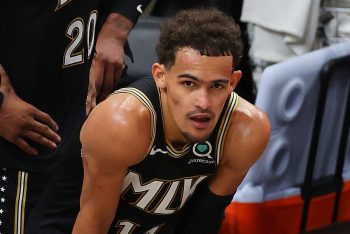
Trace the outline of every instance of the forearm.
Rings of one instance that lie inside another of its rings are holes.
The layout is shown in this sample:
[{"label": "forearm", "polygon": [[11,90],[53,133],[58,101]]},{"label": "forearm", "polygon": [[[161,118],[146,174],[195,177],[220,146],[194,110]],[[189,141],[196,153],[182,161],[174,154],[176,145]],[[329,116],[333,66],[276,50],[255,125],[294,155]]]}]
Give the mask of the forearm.
[{"label": "forearm", "polygon": [[113,221],[118,204],[120,190],[119,189],[118,183],[114,183],[109,179],[99,177],[99,181],[100,180],[108,183],[98,184],[88,178],[91,176],[85,173],[84,183],[80,200],[80,206],[81,208],[76,220],[73,230],[73,233],[78,234],[82,234],[89,233],[94,234],[107,233]]},{"label": "forearm", "polygon": [[110,218],[106,218],[106,214],[105,213],[101,213],[101,214],[96,213],[96,210],[92,210],[85,207],[79,213],[76,220],[73,230],[72,234],[86,234],[84,233],[94,234],[107,233],[111,224],[112,220]]},{"label": "forearm", "polygon": [[246,173],[240,173],[236,172],[239,170],[231,169],[229,166],[225,165],[220,165],[217,169],[217,171],[209,178],[208,182],[208,186],[213,193],[220,196],[224,196],[229,195],[235,193],[235,192],[240,184],[244,178]]},{"label": "forearm", "polygon": [[106,228],[103,227],[106,226],[102,223],[98,222],[98,220],[94,219],[91,215],[86,212],[82,211],[80,211],[77,217],[72,233],[75,234],[79,234],[88,233],[92,234],[107,233]]},{"label": "forearm", "polygon": [[225,209],[230,203],[233,197],[234,193],[228,195],[222,196],[215,194],[210,190],[206,181],[198,187],[193,195],[184,208],[175,231],[176,234],[189,233],[214,234],[218,233],[220,229],[222,222],[224,218],[224,213]]},{"label": "forearm", "polygon": [[[102,132],[94,129],[106,129],[105,125],[95,125],[95,121],[101,122],[95,117],[93,112],[86,121],[81,131],[82,155],[84,171],[84,177],[80,200],[80,210],[73,229],[73,233],[78,234],[92,233],[93,234],[107,233],[113,221],[119,203],[120,193],[127,167],[123,167],[117,166],[122,164],[112,156],[117,154],[112,149],[107,142],[109,138],[108,135],[107,130],[103,130],[105,139],[101,137]],[[109,148],[111,150],[105,150]]]},{"label": "forearm", "polygon": [[118,40],[122,44],[124,45],[126,41],[128,36],[134,25],[134,23],[129,19],[124,16],[123,16],[118,13],[110,13],[102,27],[101,32],[105,33],[109,36]]}]

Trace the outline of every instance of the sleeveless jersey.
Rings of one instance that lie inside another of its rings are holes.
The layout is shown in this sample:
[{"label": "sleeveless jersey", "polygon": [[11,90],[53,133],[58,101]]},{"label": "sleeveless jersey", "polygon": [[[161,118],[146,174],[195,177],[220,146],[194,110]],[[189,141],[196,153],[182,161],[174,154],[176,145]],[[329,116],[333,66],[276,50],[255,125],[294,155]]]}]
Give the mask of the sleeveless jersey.
[{"label": "sleeveless jersey", "polygon": [[75,132],[79,133],[80,127],[86,116],[85,105],[89,76],[89,71],[94,51],[94,46],[97,36],[96,32],[101,24],[97,24],[98,17],[104,19],[112,11],[127,17],[135,23],[143,10],[150,0],[35,0],[28,1],[21,0],[0,0],[0,62],[4,67],[9,76],[16,94],[25,101],[32,104],[40,110],[49,114],[56,122],[60,128],[58,133],[62,140],[55,151],[31,142],[31,145],[38,149],[39,154],[35,157],[27,155],[12,144],[0,137],[0,167],[38,173],[49,174],[56,160],[66,154],[69,143]]},{"label": "sleeveless jersey", "polygon": [[125,234],[134,233],[170,233],[170,228],[173,222],[175,222],[180,209],[184,206],[199,184],[213,173],[219,163],[223,148],[226,133],[229,125],[230,119],[237,105],[238,95],[233,92],[229,95],[216,125],[208,140],[204,142],[200,142],[186,145],[181,151],[176,150],[165,138],[161,110],[159,92],[152,78],[145,78],[136,82],[129,87],[118,90],[114,93],[128,93],[134,96],[148,108],[151,114],[152,139],[148,154],[143,161],[129,168],[128,172],[124,180],[118,208],[116,216],[109,233],[121,233]]},{"label": "sleeveless jersey", "polygon": [[31,142],[30,144],[37,148],[40,155],[30,156],[21,151],[13,144],[0,137],[0,167],[47,174],[53,167],[52,161],[63,154],[74,129],[79,129],[85,118],[85,103],[89,78],[90,61],[93,55],[93,47],[95,39],[95,28],[98,12],[98,0],[87,1],[83,0],[36,0],[30,1],[15,0],[11,1],[0,1],[0,27],[1,31],[0,44],[0,60],[9,76],[16,94],[22,99],[36,107],[40,110],[49,114],[56,122],[60,128],[58,133],[62,139],[55,151]]}]

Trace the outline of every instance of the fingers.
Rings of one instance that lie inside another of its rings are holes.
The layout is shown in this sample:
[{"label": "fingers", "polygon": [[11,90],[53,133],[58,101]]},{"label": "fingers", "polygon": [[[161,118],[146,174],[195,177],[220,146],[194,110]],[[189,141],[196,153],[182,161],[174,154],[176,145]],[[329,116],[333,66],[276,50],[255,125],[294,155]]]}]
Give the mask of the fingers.
[{"label": "fingers", "polygon": [[49,139],[44,136],[46,134],[41,134],[37,132],[32,131],[28,131],[23,135],[27,138],[37,143],[47,147],[51,149],[53,149],[57,148],[57,144],[53,141]]},{"label": "fingers", "polygon": [[0,84],[1,86],[5,86],[6,84],[6,78],[8,77],[6,72],[3,66],[0,64]]},{"label": "fingers", "polygon": [[[59,129],[57,124],[48,114],[38,110],[37,109],[34,113],[34,118],[43,124],[42,126],[45,126],[52,131],[52,130],[56,132],[59,130],[57,129]],[[56,135],[58,136],[57,133]]]},{"label": "fingers", "polygon": [[34,120],[37,120],[32,123],[30,130],[32,130],[27,132],[25,136],[37,143],[41,144],[48,147],[52,149],[54,149],[58,146],[56,144],[61,141],[61,140],[60,136],[56,133],[59,129],[57,123],[46,113],[36,110],[34,114]]},{"label": "fingers", "polygon": [[112,65],[108,65],[105,70],[102,86],[102,87],[99,93],[98,92],[97,101],[100,102],[102,101],[112,92],[114,84],[114,66]]},{"label": "fingers", "polygon": [[27,153],[31,155],[36,155],[38,154],[37,150],[29,145],[25,139],[28,139],[34,142],[42,145],[54,150],[57,148],[57,145],[61,140],[60,136],[55,132],[58,128],[57,124],[52,120],[50,116],[43,112],[37,110],[34,114],[34,118],[27,125],[27,127],[22,127],[22,129],[15,139],[13,139],[13,143],[17,145],[20,149]]},{"label": "fingers", "polygon": [[36,150],[27,143],[26,141],[21,138],[19,138],[15,143],[21,150],[30,155],[34,155],[33,156],[38,154],[37,150]]},{"label": "fingers", "polygon": [[96,91],[95,82],[93,78],[91,68],[90,70],[90,74],[89,81],[88,92],[86,100],[86,114],[88,115],[92,109],[96,106]]},{"label": "fingers", "polygon": [[[2,77],[6,75],[7,75],[2,65],[0,63],[0,77]],[[0,79],[0,85],[2,80],[3,79]]]},{"label": "fingers", "polygon": [[0,84],[1,86],[6,88],[11,87],[11,83],[7,74],[5,70],[1,64],[0,65]]},{"label": "fingers", "polygon": [[[97,96],[97,103],[102,101],[111,94],[111,93],[115,88],[119,79],[124,66],[124,62],[123,58],[124,54],[122,49],[115,49],[116,53],[110,53],[110,51],[106,51],[106,49],[100,48],[102,50],[96,54],[93,61],[91,69],[91,74],[95,81]],[[116,47],[111,47],[114,48]]]},{"label": "fingers", "polygon": [[104,74],[104,70],[105,66],[104,65],[99,58],[97,54],[96,55],[95,57],[94,57],[90,71],[90,76],[92,76],[91,79],[93,79],[95,83],[95,87],[97,94],[99,93],[102,87]]},{"label": "fingers", "polygon": [[96,94],[88,94],[89,96],[87,97],[86,104],[86,114],[88,115],[91,111],[96,105]]},{"label": "fingers", "polygon": [[[29,139],[36,143],[43,145],[51,149],[57,148],[57,143],[61,141],[60,136],[56,133],[59,129],[57,124],[48,114],[41,111],[20,99],[14,92],[7,94],[7,100],[2,110],[3,114],[0,119],[0,122],[2,127],[0,132],[2,137],[18,146],[22,150],[30,155],[34,155],[38,154],[37,150],[31,146],[29,144],[25,139]],[[12,90],[10,81],[3,67],[0,64],[1,87],[8,91]]]},{"label": "fingers", "polygon": [[[3,76],[7,76],[7,74],[2,65],[0,63],[0,76],[2,77]],[[0,81],[1,81],[1,80],[0,79]],[[0,84],[1,84],[1,83],[0,82]]]},{"label": "fingers", "polygon": [[[46,138],[52,142],[51,146],[55,147],[56,144],[53,144],[61,141],[61,140],[60,136],[54,131],[46,125],[39,122],[34,122],[31,129],[29,129],[39,134],[44,138]],[[41,140],[38,141],[34,140],[38,138],[33,138],[33,140],[41,144],[45,142]]]},{"label": "fingers", "polygon": [[91,99],[91,103],[90,106],[90,108],[91,106],[90,111],[96,106],[96,92],[95,92]]},{"label": "fingers", "polygon": [[126,66],[123,64],[124,65],[120,67],[116,67],[114,71],[114,78],[113,76],[114,80],[112,81],[114,81],[112,93],[114,90],[114,88],[115,90],[121,77]]}]

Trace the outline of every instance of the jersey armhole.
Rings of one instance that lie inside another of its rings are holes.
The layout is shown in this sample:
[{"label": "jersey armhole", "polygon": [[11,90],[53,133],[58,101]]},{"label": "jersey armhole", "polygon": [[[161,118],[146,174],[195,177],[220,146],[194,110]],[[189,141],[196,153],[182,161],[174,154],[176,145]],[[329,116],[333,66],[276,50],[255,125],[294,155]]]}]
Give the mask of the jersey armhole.
[{"label": "jersey armhole", "polygon": [[239,97],[236,93],[232,92],[229,97],[229,101],[224,110],[224,116],[223,116],[219,130],[216,141],[217,157],[217,165],[219,165],[223,150],[227,132],[229,128],[232,116],[236,109],[238,104]]},{"label": "jersey armhole", "polygon": [[150,124],[151,128],[151,141],[146,153],[144,156],[145,158],[149,153],[154,143],[156,133],[156,129],[157,115],[155,110],[151,102],[147,96],[141,91],[135,88],[129,88],[122,88],[112,93],[114,94],[123,93],[127,93],[132,95],[138,99],[149,111],[151,115],[151,120]]}]

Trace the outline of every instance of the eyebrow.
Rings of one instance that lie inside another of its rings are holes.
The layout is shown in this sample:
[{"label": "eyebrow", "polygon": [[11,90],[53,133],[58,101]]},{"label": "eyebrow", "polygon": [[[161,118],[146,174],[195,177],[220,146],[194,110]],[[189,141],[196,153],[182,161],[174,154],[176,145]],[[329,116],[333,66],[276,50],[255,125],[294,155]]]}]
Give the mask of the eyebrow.
[{"label": "eyebrow", "polygon": [[[195,81],[202,81],[199,78],[193,75],[186,73],[182,74],[181,74],[176,77],[181,78],[187,78],[191,79]],[[224,83],[229,83],[229,80],[225,79],[219,79],[217,80],[213,80],[212,83],[219,83],[217,82]]]},{"label": "eyebrow", "polygon": [[186,73],[178,75],[178,78],[189,78],[194,80],[197,81],[199,80],[199,78],[193,75]]}]

